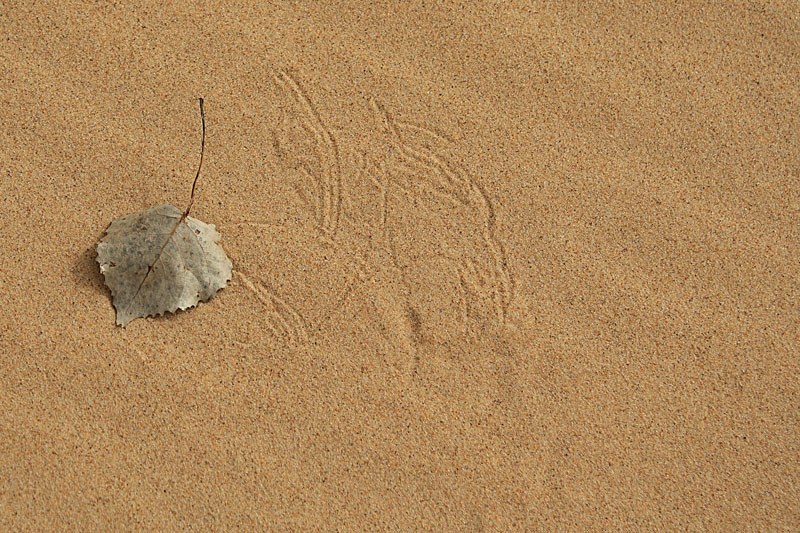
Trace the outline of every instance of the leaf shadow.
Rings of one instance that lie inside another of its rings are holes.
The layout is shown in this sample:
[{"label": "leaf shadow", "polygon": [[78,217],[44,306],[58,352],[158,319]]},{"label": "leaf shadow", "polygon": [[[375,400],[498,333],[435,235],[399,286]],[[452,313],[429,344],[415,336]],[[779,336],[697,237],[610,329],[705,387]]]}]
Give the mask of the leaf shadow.
[{"label": "leaf shadow", "polygon": [[80,286],[89,288],[104,296],[111,297],[111,291],[106,287],[104,279],[96,259],[97,256],[96,247],[104,232],[100,232],[89,247],[82,252],[72,265],[71,272],[76,283]]}]

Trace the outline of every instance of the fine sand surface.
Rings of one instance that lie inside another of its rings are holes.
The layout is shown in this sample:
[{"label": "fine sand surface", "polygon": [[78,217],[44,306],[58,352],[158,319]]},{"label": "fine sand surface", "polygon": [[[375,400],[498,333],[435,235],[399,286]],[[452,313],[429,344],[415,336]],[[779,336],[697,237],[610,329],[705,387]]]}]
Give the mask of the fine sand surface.
[{"label": "fine sand surface", "polygon": [[[0,517],[0,530],[341,529],[416,529],[442,531],[587,529],[800,530],[800,123],[800,7],[795,3],[638,3],[625,9],[476,2],[457,7],[359,1],[337,9],[309,2],[206,3],[174,8],[53,1],[0,6]],[[113,218],[167,202],[185,206],[200,153],[199,97],[205,98],[207,133],[205,161],[192,216],[217,226],[235,271],[229,286],[195,309],[118,327],[94,248]]]}]

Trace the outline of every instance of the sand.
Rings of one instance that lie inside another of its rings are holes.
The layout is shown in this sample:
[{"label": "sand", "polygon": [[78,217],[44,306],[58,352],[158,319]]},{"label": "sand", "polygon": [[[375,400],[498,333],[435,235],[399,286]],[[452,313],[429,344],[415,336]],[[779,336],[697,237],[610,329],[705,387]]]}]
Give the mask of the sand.
[{"label": "sand", "polygon": [[[800,530],[798,399],[800,327],[800,11],[794,3],[637,3],[627,8],[486,3],[469,6],[357,2],[339,8],[292,1],[275,8],[254,2],[174,6],[41,2],[0,7],[0,420],[0,530],[340,529],[507,530],[621,529]],[[204,97],[209,136],[192,216],[217,225],[234,267],[233,280],[216,297],[192,310],[119,326],[95,258],[95,246],[113,218],[167,202],[186,205],[199,154],[198,97]]]}]

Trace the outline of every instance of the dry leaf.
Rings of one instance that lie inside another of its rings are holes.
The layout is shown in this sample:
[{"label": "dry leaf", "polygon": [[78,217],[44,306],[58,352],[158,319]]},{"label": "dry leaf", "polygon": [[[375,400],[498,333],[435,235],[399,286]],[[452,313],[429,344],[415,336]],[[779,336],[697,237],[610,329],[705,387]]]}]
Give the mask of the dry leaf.
[{"label": "dry leaf", "polygon": [[169,203],[133,214],[122,216],[113,221],[97,247],[98,261],[107,286],[111,289],[117,324],[124,326],[135,318],[159,315],[186,309],[209,299],[231,279],[232,263],[217,242],[220,237],[214,226],[188,216],[194,201],[195,189],[202,167],[205,139],[205,119],[202,97],[200,103],[202,130],[200,161],[194,181],[188,206],[183,212]]},{"label": "dry leaf", "polygon": [[209,299],[231,279],[232,264],[217,242],[220,236],[215,227],[183,214],[178,208],[169,203],[137,213],[123,216],[113,221],[97,248],[99,265],[107,286],[111,289],[118,324],[124,326],[133,319],[186,309]]}]

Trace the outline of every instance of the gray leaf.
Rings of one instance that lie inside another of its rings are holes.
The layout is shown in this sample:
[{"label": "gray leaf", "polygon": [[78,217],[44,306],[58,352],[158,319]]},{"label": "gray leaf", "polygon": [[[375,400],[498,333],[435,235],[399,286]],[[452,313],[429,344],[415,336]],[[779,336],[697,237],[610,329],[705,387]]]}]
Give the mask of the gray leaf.
[{"label": "gray leaf", "polygon": [[232,264],[221,247],[217,243],[220,237],[213,224],[209,225],[191,217],[182,218],[182,211],[168,203],[141,212],[120,217],[113,221],[97,247],[98,261],[107,286],[111,289],[117,324],[124,326],[135,318],[159,315],[189,308],[209,299],[231,279]]}]

